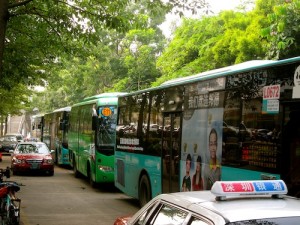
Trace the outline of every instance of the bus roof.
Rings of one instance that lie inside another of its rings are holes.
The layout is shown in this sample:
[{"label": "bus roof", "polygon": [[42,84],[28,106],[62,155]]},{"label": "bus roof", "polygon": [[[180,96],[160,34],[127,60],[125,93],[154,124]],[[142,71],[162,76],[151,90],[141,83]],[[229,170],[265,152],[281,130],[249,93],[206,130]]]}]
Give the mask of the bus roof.
[{"label": "bus roof", "polygon": [[96,95],[84,98],[84,101],[87,101],[101,98],[114,97],[116,97],[121,96],[126,94],[128,93],[120,92],[112,92],[110,93],[103,93]]},{"label": "bus roof", "polygon": [[230,66],[212,70],[203,72],[198,74],[185,77],[181,78],[177,78],[167,81],[160,85],[161,86],[165,86],[177,84],[181,83],[192,82],[199,80],[216,78],[219,77],[230,74],[246,72],[252,70],[256,70],[273,66],[277,66],[281,65],[295,62],[300,61],[300,56],[297,57],[280,60],[254,60],[248,61]]},{"label": "bus roof", "polygon": [[69,106],[61,108],[58,109],[56,109],[52,112],[56,112],[67,111],[71,111],[71,107]]},{"label": "bus roof", "polygon": [[75,103],[72,107],[74,107],[89,104],[93,103],[103,105],[113,104],[117,104],[118,100],[117,101],[117,97],[128,94],[129,93],[117,92],[112,92],[110,93],[104,93],[97,95],[84,98],[83,101]]},{"label": "bus roof", "polygon": [[222,73],[222,74],[230,72],[240,72],[243,70],[254,69],[257,67],[267,65],[274,62],[278,62],[274,60],[252,60],[250,61],[249,61],[237,64],[230,66],[225,67],[207,71],[197,74],[185,77],[180,78],[176,78],[165,82],[161,84],[161,86],[166,85],[184,82],[184,81],[188,81],[193,80],[199,78],[203,78],[208,77]]},{"label": "bus roof", "polygon": [[286,64],[293,63],[299,61],[300,63],[300,56],[297,57],[280,60],[254,60],[241,63],[230,66],[212,70],[203,72],[198,74],[185,77],[178,78],[172,79],[163,83],[159,86],[136,91],[128,94],[129,95],[133,94],[137,94],[153,90],[157,90],[162,89],[168,87],[176,86],[182,84],[190,83],[198,81],[211,79],[239,73],[247,72],[252,70],[256,70],[271,67],[278,66]]}]

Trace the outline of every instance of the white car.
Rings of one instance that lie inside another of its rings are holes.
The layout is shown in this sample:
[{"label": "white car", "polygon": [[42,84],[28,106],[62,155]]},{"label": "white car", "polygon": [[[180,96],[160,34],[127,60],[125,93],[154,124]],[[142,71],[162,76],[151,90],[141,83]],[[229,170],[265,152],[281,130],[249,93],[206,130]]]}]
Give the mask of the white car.
[{"label": "white car", "polygon": [[139,225],[147,224],[156,225],[244,225],[300,225],[300,199],[287,196],[287,188],[285,184],[282,180],[260,180],[258,181],[224,181],[216,182],[210,191],[205,191],[183,192],[167,194],[162,194],[154,198],[133,216],[121,217],[116,220],[114,225],[126,225],[124,224]]}]

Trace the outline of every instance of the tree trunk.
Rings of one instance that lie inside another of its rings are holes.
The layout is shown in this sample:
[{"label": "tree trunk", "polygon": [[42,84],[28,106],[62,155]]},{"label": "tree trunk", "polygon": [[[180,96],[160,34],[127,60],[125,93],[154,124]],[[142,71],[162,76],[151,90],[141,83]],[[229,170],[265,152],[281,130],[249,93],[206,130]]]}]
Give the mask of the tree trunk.
[{"label": "tree trunk", "polygon": [[5,116],[5,126],[4,124],[5,127],[4,134],[6,134],[8,130],[8,116]]},{"label": "tree trunk", "polygon": [[1,122],[0,127],[1,130],[0,131],[0,136],[4,136],[3,135],[4,131],[3,133],[4,129],[4,123],[2,122],[4,122],[3,118],[5,117],[1,116],[0,117],[0,124]]},{"label": "tree trunk", "polygon": [[5,38],[7,23],[9,18],[9,14],[8,10],[9,0],[0,0],[0,80],[2,79],[3,65],[3,58],[5,42]]}]

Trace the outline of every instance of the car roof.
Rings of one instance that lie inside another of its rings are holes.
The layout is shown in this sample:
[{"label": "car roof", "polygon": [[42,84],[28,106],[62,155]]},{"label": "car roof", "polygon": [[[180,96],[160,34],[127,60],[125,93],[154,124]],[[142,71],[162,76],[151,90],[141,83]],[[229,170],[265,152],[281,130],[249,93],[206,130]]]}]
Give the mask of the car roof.
[{"label": "car roof", "polygon": [[204,208],[208,210],[212,211],[220,215],[226,220],[231,222],[245,220],[254,219],[269,218],[293,216],[300,216],[300,200],[289,196],[285,196],[281,198],[272,198],[271,196],[267,195],[246,196],[240,197],[231,197],[225,200],[220,201],[216,200],[216,196],[209,191],[194,191],[192,192],[181,192],[164,195],[160,196],[162,200],[172,203],[176,202],[176,205],[194,212],[196,213],[200,211]]},{"label": "car roof", "polygon": [[[280,191],[271,193],[270,190],[264,192],[260,190],[258,191],[254,190],[252,194],[239,192],[239,193],[232,191],[233,192],[219,195],[214,187],[209,191],[178,192],[167,194],[162,194],[154,198],[149,204],[150,206],[155,201],[161,201],[166,202],[189,211],[195,214],[201,215],[213,220],[217,218],[223,218],[224,221],[229,222],[234,222],[238,221],[268,218],[291,217],[300,217],[300,199],[285,195],[287,194],[287,188],[283,181],[277,180],[285,185],[283,192]],[[268,182],[271,185],[278,181],[254,181],[259,184],[264,182]],[[227,183],[225,182],[215,182],[218,183]],[[135,220],[134,216],[132,220]],[[246,181],[242,181],[241,183]],[[228,196],[224,195],[228,194]]]}]

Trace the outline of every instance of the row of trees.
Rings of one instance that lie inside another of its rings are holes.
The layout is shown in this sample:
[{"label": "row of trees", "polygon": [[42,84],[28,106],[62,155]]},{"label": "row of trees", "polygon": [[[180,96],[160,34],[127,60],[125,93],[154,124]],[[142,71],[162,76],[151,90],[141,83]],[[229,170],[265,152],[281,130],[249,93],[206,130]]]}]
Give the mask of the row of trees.
[{"label": "row of trees", "polygon": [[[0,18],[6,18],[6,31],[3,41],[3,58],[0,65],[0,95],[2,104],[5,108],[0,108],[0,114],[17,113],[22,108],[37,108],[45,112],[72,104],[81,100],[85,97],[108,91],[117,91],[128,92],[160,84],[168,79],[186,76],[204,71],[255,59],[280,59],[299,55],[299,21],[300,0],[256,0],[254,8],[250,12],[247,8],[249,1],[244,1],[239,8],[233,11],[224,11],[217,15],[208,14],[209,7],[205,1],[173,0],[166,4],[159,0],[150,1],[146,0],[132,1],[128,0],[104,1],[103,6],[98,0],[65,1],[55,0],[51,1],[35,0],[20,1],[4,0],[0,2],[0,8],[4,7],[4,2],[8,3],[6,7],[9,16],[5,16],[0,10]],[[184,19],[171,38],[164,36],[158,27],[164,20],[166,14],[172,10],[180,14],[187,9],[204,12],[197,19]],[[37,85],[46,86],[44,92],[37,92],[32,88]],[[0,31],[2,26],[0,21]]]}]

